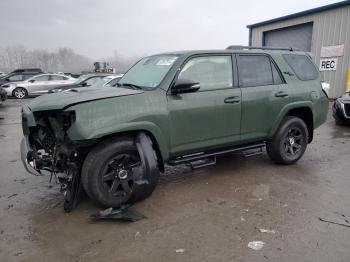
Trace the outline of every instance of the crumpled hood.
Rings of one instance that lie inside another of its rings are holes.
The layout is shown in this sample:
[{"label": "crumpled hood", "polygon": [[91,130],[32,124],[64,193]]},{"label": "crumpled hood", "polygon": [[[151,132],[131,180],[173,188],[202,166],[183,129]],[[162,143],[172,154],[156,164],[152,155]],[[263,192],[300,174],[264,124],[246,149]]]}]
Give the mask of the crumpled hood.
[{"label": "crumpled hood", "polygon": [[44,95],[36,98],[31,101],[28,105],[32,112],[40,111],[53,110],[57,110],[62,109],[71,105],[82,103],[90,101],[110,98],[131,95],[139,94],[145,92],[140,90],[135,90],[123,88],[110,87],[104,87],[100,88],[80,88],[62,92],[58,93]]}]

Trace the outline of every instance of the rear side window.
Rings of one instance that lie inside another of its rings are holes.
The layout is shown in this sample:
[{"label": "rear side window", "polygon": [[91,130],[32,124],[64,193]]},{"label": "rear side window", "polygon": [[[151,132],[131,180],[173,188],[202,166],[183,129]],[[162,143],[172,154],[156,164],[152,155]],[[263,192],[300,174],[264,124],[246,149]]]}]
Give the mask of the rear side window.
[{"label": "rear side window", "polygon": [[304,81],[313,80],[317,78],[318,78],[319,74],[318,70],[317,70],[312,61],[308,57],[304,55],[286,54],[287,55],[283,55],[283,57],[287,63],[292,69],[296,75],[299,79]]},{"label": "rear side window", "polygon": [[59,80],[57,81],[63,80],[67,80],[68,78],[63,76],[55,75],[51,75],[51,80],[55,81]]},{"label": "rear side window", "polygon": [[239,55],[239,76],[240,86],[245,87],[272,85],[282,84],[283,82],[277,69],[274,64],[268,56],[262,55]]}]

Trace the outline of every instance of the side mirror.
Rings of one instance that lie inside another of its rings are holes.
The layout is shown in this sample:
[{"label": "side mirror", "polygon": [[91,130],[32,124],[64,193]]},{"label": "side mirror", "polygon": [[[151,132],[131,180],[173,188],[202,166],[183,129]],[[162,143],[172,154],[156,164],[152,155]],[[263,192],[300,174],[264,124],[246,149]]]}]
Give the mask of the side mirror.
[{"label": "side mirror", "polygon": [[80,85],[82,85],[82,87],[84,87],[88,86],[86,82],[84,82]]},{"label": "side mirror", "polygon": [[34,83],[36,81],[33,79],[28,81],[31,83]]},{"label": "side mirror", "polygon": [[178,79],[174,86],[171,89],[171,93],[174,95],[185,93],[190,93],[198,91],[200,88],[200,83],[196,82],[191,81],[193,80],[183,79]]}]

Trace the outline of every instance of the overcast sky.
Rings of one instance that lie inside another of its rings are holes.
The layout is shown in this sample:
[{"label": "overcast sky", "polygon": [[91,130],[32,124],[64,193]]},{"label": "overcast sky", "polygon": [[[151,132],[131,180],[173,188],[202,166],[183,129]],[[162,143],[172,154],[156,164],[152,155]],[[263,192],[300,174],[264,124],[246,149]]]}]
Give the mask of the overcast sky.
[{"label": "overcast sky", "polygon": [[232,44],[248,44],[248,31],[246,25],[336,2],[339,1],[315,0],[311,1],[299,0],[248,0],[244,1],[222,0],[0,0],[0,47],[15,45],[22,45],[28,48],[37,48],[54,49],[60,47],[71,47],[77,52],[92,58],[110,57],[116,50],[120,55],[129,56],[139,56],[161,52],[190,49],[220,49]]}]

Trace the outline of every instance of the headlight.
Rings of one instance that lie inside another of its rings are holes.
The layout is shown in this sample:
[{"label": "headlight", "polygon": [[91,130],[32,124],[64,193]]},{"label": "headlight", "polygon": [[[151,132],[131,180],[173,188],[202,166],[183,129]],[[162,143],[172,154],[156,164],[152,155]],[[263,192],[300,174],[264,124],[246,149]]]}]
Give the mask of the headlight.
[{"label": "headlight", "polygon": [[4,88],[8,88],[12,85],[8,84],[5,84],[0,87]]}]

